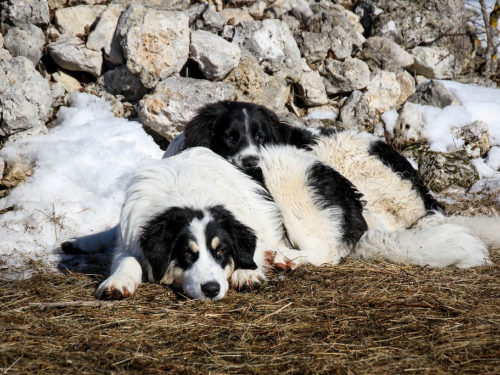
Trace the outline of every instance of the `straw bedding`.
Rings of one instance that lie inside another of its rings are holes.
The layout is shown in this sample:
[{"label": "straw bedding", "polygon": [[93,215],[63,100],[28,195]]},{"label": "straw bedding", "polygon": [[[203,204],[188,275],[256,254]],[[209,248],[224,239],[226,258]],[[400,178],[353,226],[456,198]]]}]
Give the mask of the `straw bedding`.
[{"label": "straw bedding", "polygon": [[[498,373],[500,362],[500,266],[466,270],[447,269],[435,270],[397,266],[381,262],[367,262],[348,259],[336,267],[303,267],[286,274],[272,274],[263,289],[249,293],[230,292],[224,300],[205,302],[186,300],[164,287],[147,283],[142,285],[132,299],[120,302],[98,302],[91,295],[105,274],[85,274],[68,271],[64,274],[42,273],[26,281],[0,281],[0,373],[30,374],[37,373],[76,374],[134,373],[225,374],[279,373],[307,374],[396,374],[489,374]],[[485,198],[448,203],[448,210],[470,214],[498,214],[500,207],[494,198]],[[492,260],[500,265],[500,250],[492,250]]]}]

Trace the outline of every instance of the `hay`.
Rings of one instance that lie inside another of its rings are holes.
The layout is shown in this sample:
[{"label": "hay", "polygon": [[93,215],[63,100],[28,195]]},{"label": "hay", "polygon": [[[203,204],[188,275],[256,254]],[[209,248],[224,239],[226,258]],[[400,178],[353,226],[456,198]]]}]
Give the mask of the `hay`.
[{"label": "hay", "polygon": [[[177,296],[168,288],[148,283],[141,285],[133,299],[101,304],[91,296],[104,275],[76,273],[37,275],[28,281],[0,281],[0,373],[31,374],[35,373],[82,374],[134,373],[231,374],[271,373],[290,374],[390,374],[480,374],[497,373],[500,365],[500,266],[466,270],[449,269],[434,270],[347,259],[337,267],[303,267],[286,274],[272,274],[263,289],[249,293],[230,292],[222,301],[190,301]],[[465,213],[469,209],[474,213],[481,208],[498,210],[498,201],[489,204],[472,202],[468,208],[457,201],[448,208]],[[493,261],[500,265],[500,250],[492,250]]]}]

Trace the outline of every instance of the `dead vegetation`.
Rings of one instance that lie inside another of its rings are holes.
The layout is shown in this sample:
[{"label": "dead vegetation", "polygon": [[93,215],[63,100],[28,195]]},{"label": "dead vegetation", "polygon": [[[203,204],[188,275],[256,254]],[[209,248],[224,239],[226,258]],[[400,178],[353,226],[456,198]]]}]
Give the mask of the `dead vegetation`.
[{"label": "dead vegetation", "polygon": [[[132,299],[121,302],[101,303],[91,296],[104,275],[68,272],[64,274],[40,274],[26,281],[0,281],[0,373],[30,374],[39,373],[74,374],[128,373],[225,374],[307,374],[497,374],[500,360],[500,267],[496,266],[467,270],[448,269],[434,270],[347,259],[337,267],[303,267],[286,274],[273,274],[263,289],[249,293],[230,292],[224,300],[203,302],[181,299],[168,288],[147,283],[142,285]],[[498,199],[484,198],[448,204],[450,211],[478,214],[498,210]],[[493,261],[500,265],[500,250],[492,250]]]}]

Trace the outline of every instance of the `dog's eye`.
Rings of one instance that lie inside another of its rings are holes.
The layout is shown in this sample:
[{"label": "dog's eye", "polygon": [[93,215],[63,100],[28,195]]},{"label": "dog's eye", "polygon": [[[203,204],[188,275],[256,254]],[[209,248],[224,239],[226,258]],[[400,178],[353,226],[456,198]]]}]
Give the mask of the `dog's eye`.
[{"label": "dog's eye", "polygon": [[226,250],[220,247],[217,249],[216,255],[218,256],[222,256],[220,255],[224,254],[225,251]]},{"label": "dog's eye", "polygon": [[260,134],[255,134],[254,139],[258,142],[262,142],[264,139],[264,135]]},{"label": "dog's eye", "polygon": [[228,143],[234,143],[235,139],[235,137],[231,134],[227,134],[223,136],[224,141]]},{"label": "dog's eye", "polygon": [[189,251],[185,251],[183,254],[185,258],[191,258],[193,254],[191,254],[193,253]]}]

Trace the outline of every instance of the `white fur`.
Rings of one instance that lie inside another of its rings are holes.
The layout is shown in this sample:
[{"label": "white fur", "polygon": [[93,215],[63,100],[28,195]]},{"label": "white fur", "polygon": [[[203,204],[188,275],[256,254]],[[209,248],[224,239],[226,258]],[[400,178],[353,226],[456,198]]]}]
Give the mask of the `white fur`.
[{"label": "white fur", "polygon": [[[112,267],[112,275],[99,287],[97,295],[104,289],[121,289],[121,284],[116,279],[114,274],[119,270],[121,280],[129,276],[139,286],[142,274],[138,276],[137,267],[128,268],[129,264],[124,261],[134,257],[149,280],[154,281],[150,266],[145,258],[139,245],[139,237],[145,224],[158,213],[172,207],[187,207],[200,210],[217,205],[224,205],[240,222],[253,229],[257,236],[257,247],[254,258],[260,272],[256,272],[256,277],[260,277],[266,265],[265,256],[266,251],[274,251],[285,246],[281,215],[275,202],[261,198],[267,192],[256,182],[207,148],[192,148],[172,157],[151,163],[139,169],[130,186],[121,213],[116,253]],[[195,281],[196,277],[206,279],[206,274],[213,271],[213,267],[200,268],[189,277]],[[178,278],[183,275],[170,275],[168,270],[162,282],[179,282]],[[194,281],[181,280],[182,284],[189,288]],[[192,292],[197,296],[197,292]]]}]

